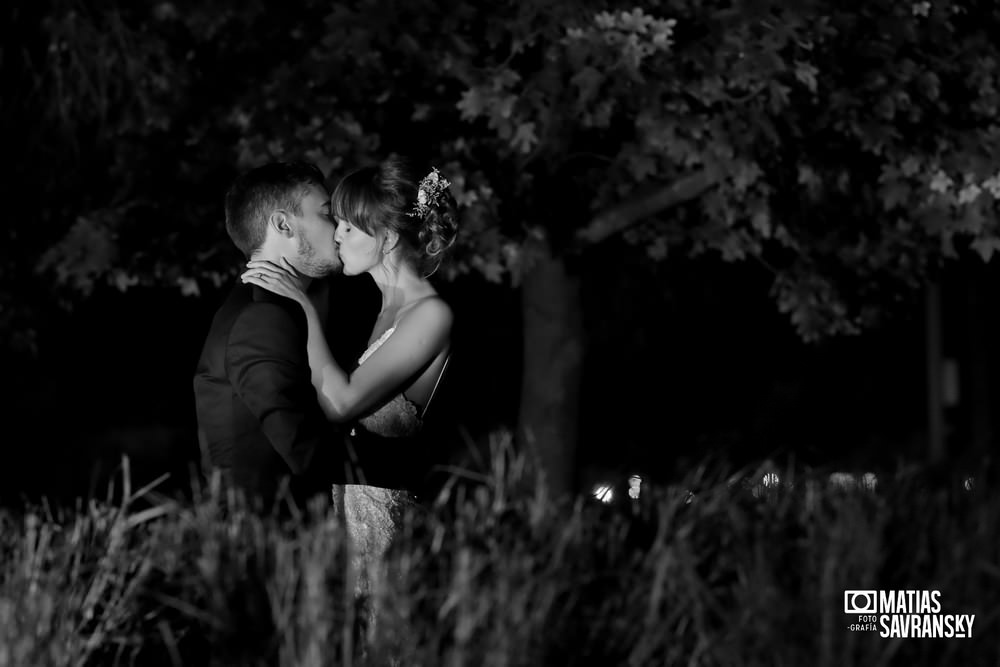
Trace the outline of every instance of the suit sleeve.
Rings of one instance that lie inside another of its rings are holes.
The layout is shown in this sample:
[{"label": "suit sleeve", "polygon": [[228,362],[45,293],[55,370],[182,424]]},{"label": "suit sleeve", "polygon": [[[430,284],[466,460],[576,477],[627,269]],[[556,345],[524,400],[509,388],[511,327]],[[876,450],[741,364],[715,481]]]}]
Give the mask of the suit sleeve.
[{"label": "suit sleeve", "polygon": [[286,463],[293,474],[300,475],[308,469],[313,458],[324,443],[329,446],[330,429],[318,406],[314,387],[311,383],[306,351],[305,322],[296,322],[294,315],[280,305],[269,302],[257,302],[249,305],[234,322],[227,347],[227,369],[232,385],[250,411],[255,415],[271,445]]}]

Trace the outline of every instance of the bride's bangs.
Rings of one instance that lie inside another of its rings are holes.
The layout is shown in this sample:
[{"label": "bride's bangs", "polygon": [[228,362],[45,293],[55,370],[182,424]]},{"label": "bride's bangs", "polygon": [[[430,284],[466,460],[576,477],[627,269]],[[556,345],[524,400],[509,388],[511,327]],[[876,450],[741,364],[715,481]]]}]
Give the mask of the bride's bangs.
[{"label": "bride's bangs", "polygon": [[373,231],[371,206],[366,197],[364,189],[349,178],[338,184],[331,198],[331,207],[334,217],[346,220],[352,225],[360,229],[369,235],[373,235]]}]

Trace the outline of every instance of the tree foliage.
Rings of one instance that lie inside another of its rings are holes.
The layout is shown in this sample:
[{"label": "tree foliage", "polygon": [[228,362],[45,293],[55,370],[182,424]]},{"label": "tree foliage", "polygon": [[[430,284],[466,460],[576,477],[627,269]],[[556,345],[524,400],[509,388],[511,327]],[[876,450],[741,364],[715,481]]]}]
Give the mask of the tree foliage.
[{"label": "tree foliage", "polygon": [[543,238],[569,252],[619,232],[660,260],[679,253],[758,261],[774,272],[774,299],[805,338],[862,330],[891,302],[907,298],[936,265],[965,244],[988,260],[1000,243],[994,215],[1000,188],[997,154],[997,10],[990,2],[710,2],[671,0],[636,6],[601,2],[500,2],[485,11],[470,3],[360,1],[332,4],[298,0],[278,14],[261,3],[159,3],[151,7],[63,1],[31,10],[7,9],[19,39],[6,48],[4,126],[19,169],[12,188],[21,195],[5,234],[22,251],[3,260],[3,326],[30,344],[30,309],[45,294],[21,286],[42,272],[63,300],[88,294],[98,282],[124,288],[165,283],[195,296],[206,282],[218,285],[234,272],[233,255],[221,228],[220,193],[236,171],[270,159],[307,157],[333,175],[392,150],[414,154],[448,173],[465,213],[461,252],[452,272],[478,271],[494,281],[517,280],[533,260],[531,239]]},{"label": "tree foliage", "polygon": [[997,10],[991,2],[653,1],[640,8],[627,3],[554,1],[493,3],[363,0],[334,4],[297,0],[276,13],[262,2],[162,3],[139,9],[115,3],[57,2],[43,10],[42,32],[25,36],[13,62],[31,73],[19,79],[21,106],[5,107],[6,129],[24,128],[16,143],[26,157],[20,188],[45,199],[31,222],[15,222],[16,232],[37,254],[32,267],[9,259],[4,273],[41,271],[68,293],[86,293],[98,280],[115,285],[170,284],[195,295],[206,281],[219,285],[235,268],[220,222],[220,194],[235,171],[272,159],[306,157],[333,175],[390,151],[408,152],[446,172],[465,211],[461,250],[452,272],[477,271],[496,281],[517,280],[533,260],[530,239],[544,237],[560,252],[573,252],[618,232],[663,261],[678,253],[757,261],[774,272],[773,297],[804,337],[861,331],[891,302],[908,297],[938,263],[966,244],[988,260],[1000,243],[994,215],[1000,180],[997,164]]}]

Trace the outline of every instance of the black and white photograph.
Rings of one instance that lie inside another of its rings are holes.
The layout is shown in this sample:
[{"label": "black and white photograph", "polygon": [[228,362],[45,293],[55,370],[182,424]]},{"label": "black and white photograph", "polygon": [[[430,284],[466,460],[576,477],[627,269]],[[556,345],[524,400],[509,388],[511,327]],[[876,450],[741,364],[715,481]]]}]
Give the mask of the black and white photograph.
[{"label": "black and white photograph", "polygon": [[0,667],[501,667],[996,666],[1000,660],[1000,4],[993,0],[444,0],[9,0],[0,10],[0,117],[6,184],[0,240]]}]

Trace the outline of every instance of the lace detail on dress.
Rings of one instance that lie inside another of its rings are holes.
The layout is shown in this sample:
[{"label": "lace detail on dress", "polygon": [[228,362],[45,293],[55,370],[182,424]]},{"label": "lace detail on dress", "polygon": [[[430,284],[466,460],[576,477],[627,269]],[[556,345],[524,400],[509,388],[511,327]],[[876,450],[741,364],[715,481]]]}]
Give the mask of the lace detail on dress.
[{"label": "lace detail on dress", "polygon": [[344,517],[349,538],[352,569],[355,574],[355,592],[359,595],[377,599],[380,586],[385,577],[385,555],[395,536],[401,530],[404,508],[414,501],[406,491],[356,484],[349,484],[341,487]]},{"label": "lace detail on dress", "polygon": [[[375,411],[359,420],[366,430],[372,433],[386,437],[404,437],[415,435],[423,425],[419,407],[400,392]],[[369,346],[359,359],[358,366],[362,365],[395,331],[395,327],[391,327]]]},{"label": "lace detail on dress", "polygon": [[397,394],[387,403],[370,415],[359,420],[367,431],[386,437],[405,437],[417,433],[422,425],[418,406],[401,394]]},{"label": "lace detail on dress", "polygon": [[[400,530],[403,507],[413,502],[409,492],[359,484],[350,484],[342,487],[343,510],[352,550],[353,567],[357,575],[356,590],[358,594],[377,597],[379,585],[384,579],[384,556],[394,536]],[[367,431],[386,437],[404,437],[416,434],[422,425],[419,407],[400,392],[373,412],[359,420]],[[370,345],[358,361],[359,367],[394,333],[394,327],[389,329]]]}]

